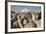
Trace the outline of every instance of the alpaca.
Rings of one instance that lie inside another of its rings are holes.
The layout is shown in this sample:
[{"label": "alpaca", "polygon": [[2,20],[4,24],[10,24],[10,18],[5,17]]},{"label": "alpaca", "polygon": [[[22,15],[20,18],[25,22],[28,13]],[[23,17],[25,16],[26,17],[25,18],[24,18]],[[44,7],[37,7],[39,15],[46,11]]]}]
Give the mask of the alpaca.
[{"label": "alpaca", "polygon": [[38,13],[32,13],[32,18],[33,22],[37,24],[37,27],[40,27],[41,25],[41,17],[39,20],[39,16],[42,14]]}]

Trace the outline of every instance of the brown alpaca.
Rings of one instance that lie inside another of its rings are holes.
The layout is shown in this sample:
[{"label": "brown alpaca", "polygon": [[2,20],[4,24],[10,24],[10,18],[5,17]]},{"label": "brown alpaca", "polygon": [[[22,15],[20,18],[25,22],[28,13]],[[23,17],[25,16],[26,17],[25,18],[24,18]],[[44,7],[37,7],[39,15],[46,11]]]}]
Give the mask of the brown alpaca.
[{"label": "brown alpaca", "polygon": [[[39,15],[40,13],[32,13],[32,19],[34,23],[36,23],[37,24],[37,27],[40,27],[41,26],[41,19],[39,19]],[[38,19],[39,19],[39,20]]]}]

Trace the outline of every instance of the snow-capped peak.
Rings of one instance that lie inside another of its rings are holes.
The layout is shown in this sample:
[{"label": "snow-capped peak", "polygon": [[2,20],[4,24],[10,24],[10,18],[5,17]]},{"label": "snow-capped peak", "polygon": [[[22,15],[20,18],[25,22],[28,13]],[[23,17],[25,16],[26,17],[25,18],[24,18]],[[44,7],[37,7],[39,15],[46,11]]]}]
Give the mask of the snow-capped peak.
[{"label": "snow-capped peak", "polygon": [[19,11],[21,12],[29,12],[31,10],[25,9],[21,10]]}]

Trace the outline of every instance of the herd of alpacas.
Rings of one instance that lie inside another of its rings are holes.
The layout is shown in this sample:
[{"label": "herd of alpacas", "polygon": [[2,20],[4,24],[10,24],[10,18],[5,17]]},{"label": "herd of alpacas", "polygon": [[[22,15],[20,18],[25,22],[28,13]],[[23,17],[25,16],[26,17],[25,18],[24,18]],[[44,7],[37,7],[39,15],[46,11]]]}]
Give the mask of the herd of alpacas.
[{"label": "herd of alpacas", "polygon": [[37,13],[39,12],[20,12],[14,13],[16,12],[11,12],[11,28],[36,28],[41,26],[41,12]]}]

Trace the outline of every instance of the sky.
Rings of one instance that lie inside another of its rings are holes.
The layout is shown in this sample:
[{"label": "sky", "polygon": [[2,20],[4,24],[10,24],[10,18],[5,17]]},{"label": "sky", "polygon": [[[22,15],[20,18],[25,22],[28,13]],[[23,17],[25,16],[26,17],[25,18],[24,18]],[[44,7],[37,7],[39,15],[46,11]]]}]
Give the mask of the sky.
[{"label": "sky", "polygon": [[11,11],[12,11],[16,12],[21,11],[26,9],[30,11],[40,12],[41,10],[41,6],[27,6],[15,5],[11,5]]}]

